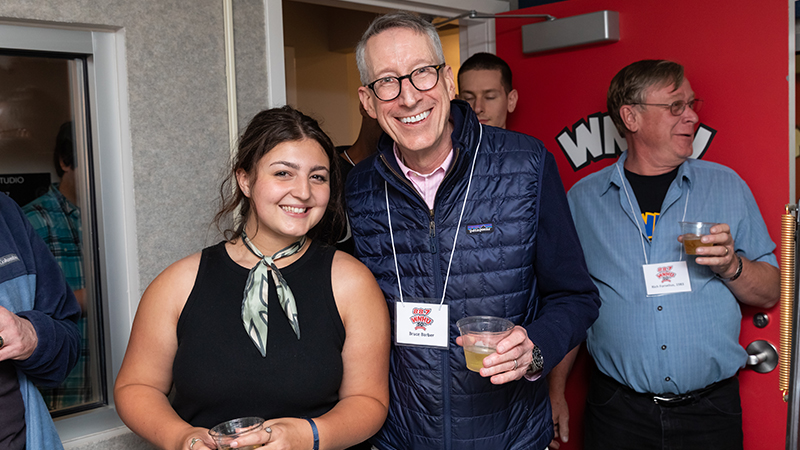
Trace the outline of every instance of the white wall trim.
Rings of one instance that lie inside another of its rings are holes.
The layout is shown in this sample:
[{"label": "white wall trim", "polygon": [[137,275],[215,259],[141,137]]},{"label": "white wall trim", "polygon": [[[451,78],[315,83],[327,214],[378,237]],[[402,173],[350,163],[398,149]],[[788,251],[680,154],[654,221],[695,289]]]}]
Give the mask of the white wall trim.
[{"label": "white wall trim", "polygon": [[267,99],[269,107],[278,107],[287,104],[284,59],[283,17],[281,0],[264,0],[264,21],[265,25],[267,82]]},{"label": "white wall trim", "polygon": [[483,13],[495,13],[504,12],[509,10],[509,2],[506,0],[444,0],[426,1],[404,0],[349,0],[348,3],[357,3],[367,5],[387,7],[394,9],[402,9],[421,12],[421,9],[435,9],[441,11],[452,11],[458,13],[474,10]]},{"label": "white wall trim", "polygon": [[460,22],[460,28],[459,33],[460,43],[459,47],[461,64],[470,56],[479,52],[483,52],[496,53],[495,19],[462,19]]},{"label": "white wall trim", "polygon": [[423,14],[428,14],[446,17],[454,16],[464,12],[474,10],[480,13],[496,13],[509,11],[509,1],[505,0],[443,0],[429,1],[407,0],[295,0],[301,2],[344,8],[374,11],[403,10],[412,11]]},{"label": "white wall trim", "polygon": [[86,435],[76,439],[72,439],[63,441],[64,450],[80,449],[89,446],[121,436],[125,435],[132,434],[131,430],[124,426],[120,426],[102,431],[97,433]]}]

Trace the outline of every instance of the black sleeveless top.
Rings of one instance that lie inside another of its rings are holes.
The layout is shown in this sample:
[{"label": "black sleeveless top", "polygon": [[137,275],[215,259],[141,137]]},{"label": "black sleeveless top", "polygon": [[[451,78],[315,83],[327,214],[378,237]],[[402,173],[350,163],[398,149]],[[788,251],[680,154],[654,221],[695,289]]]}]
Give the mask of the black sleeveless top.
[{"label": "black sleeveless top", "polygon": [[273,279],[269,276],[269,325],[266,357],[262,357],[244,329],[241,319],[241,307],[244,289],[249,270],[240,266],[229,257],[223,242],[203,250],[195,284],[177,324],[178,347],[173,364],[174,395],[172,405],[181,418],[194,426],[210,428],[219,423],[238,417],[255,416],[270,419],[281,417],[316,417],[329,411],[337,402],[343,371],[341,352],[345,338],[345,330],[333,297],[331,282],[331,268],[335,248],[312,241],[308,250],[297,261],[281,270],[296,299],[301,336],[298,340],[278,303]]}]

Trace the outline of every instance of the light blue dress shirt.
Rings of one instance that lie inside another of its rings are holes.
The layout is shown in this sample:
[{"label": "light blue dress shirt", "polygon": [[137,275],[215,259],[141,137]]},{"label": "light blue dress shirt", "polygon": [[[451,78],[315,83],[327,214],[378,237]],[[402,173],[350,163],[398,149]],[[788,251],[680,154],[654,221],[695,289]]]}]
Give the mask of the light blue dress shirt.
[{"label": "light blue dress shirt", "polygon": [[[662,393],[685,393],[733,376],[746,362],[747,354],[739,343],[741,315],[739,304],[729,289],[708,267],[695,264],[694,257],[685,255],[677,238],[680,233],[679,220],[725,223],[730,226],[736,252],[752,261],[764,261],[777,267],[775,249],[753,196],[745,182],[731,169],[715,163],[691,159],[682,164],[666,195],[651,241],[644,235],[645,225],[635,195],[624,174],[625,151],[615,164],[580,180],[568,193],[568,200],[590,273],[600,292],[601,305],[599,318],[589,330],[586,344],[601,372],[639,392]],[[649,264],[687,260],[692,291],[651,297],[647,297],[642,267],[646,259]]]}]

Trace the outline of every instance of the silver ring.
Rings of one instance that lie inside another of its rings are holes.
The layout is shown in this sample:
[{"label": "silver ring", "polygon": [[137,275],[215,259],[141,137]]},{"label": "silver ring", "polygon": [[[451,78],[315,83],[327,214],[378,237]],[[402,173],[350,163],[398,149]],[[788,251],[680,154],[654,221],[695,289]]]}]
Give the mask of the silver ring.
[{"label": "silver ring", "polygon": [[511,370],[517,370],[518,366],[518,363],[516,359],[514,361],[514,368]]},{"label": "silver ring", "polygon": [[0,350],[4,345],[4,341],[1,335],[0,337]]},{"label": "silver ring", "polygon": [[272,433],[271,427],[265,427],[264,430],[270,434]]},{"label": "silver ring", "polygon": [[192,438],[188,449],[193,450],[193,446],[198,442],[203,440],[199,438],[198,438]]}]

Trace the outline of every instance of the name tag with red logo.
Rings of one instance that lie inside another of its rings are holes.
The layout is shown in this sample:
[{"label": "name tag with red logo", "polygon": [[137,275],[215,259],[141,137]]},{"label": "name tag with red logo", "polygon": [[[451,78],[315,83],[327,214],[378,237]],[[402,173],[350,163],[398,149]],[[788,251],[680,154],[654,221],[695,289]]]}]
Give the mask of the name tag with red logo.
[{"label": "name tag with red logo", "polygon": [[691,292],[690,278],[686,261],[679,261],[675,262],[669,262],[643,265],[644,277],[648,296],[652,296],[684,292]]},{"label": "name tag with red logo", "polygon": [[[395,341],[397,345],[420,346],[442,348],[449,348],[449,308],[447,304],[432,303],[398,302],[395,305]],[[429,299],[433,302],[439,302],[441,299]]]}]

